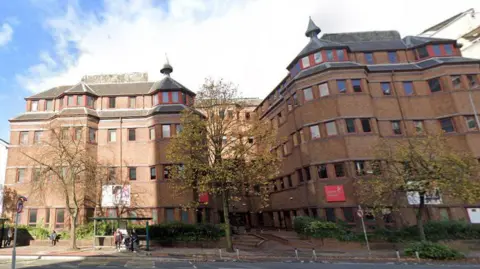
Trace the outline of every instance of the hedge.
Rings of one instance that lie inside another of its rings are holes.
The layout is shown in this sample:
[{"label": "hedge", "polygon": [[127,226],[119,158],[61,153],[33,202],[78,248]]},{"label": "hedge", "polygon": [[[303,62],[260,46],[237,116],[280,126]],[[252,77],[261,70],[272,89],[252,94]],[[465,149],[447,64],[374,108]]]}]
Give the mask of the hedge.
[{"label": "hedge", "polygon": [[415,257],[417,252],[419,253],[419,257],[423,259],[444,260],[451,260],[460,259],[465,257],[463,254],[456,250],[444,245],[436,243],[424,241],[422,242],[418,242],[410,244],[405,250],[405,254],[411,257]]}]

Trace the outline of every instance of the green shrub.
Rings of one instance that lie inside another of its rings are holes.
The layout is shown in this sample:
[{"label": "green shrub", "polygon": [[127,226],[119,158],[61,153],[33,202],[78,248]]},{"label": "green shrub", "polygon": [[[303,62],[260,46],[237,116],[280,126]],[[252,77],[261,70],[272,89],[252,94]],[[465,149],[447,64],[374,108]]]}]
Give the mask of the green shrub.
[{"label": "green shrub", "polygon": [[294,231],[298,234],[305,235],[306,233],[306,229],[310,224],[311,222],[315,221],[315,219],[310,217],[304,216],[294,217],[293,227]]},{"label": "green shrub", "polygon": [[418,242],[410,244],[405,250],[405,254],[408,256],[415,257],[415,252],[419,253],[420,258],[424,259],[443,260],[452,260],[464,258],[463,254],[456,250],[444,245],[436,243],[423,241],[425,242]]},{"label": "green shrub", "polygon": [[305,234],[311,237],[316,238],[337,238],[345,233],[345,231],[339,227],[336,223],[332,222],[318,221],[311,221],[305,229]]}]

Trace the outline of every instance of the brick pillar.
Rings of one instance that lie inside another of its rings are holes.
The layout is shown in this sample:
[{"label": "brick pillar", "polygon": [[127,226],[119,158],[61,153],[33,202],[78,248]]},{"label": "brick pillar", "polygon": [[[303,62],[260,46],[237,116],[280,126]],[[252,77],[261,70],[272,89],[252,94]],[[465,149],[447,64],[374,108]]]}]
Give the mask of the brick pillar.
[{"label": "brick pillar", "polygon": [[165,213],[166,215],[165,208],[158,208],[157,210],[158,214],[157,212],[158,216],[158,223],[162,223],[166,221],[165,215]]}]

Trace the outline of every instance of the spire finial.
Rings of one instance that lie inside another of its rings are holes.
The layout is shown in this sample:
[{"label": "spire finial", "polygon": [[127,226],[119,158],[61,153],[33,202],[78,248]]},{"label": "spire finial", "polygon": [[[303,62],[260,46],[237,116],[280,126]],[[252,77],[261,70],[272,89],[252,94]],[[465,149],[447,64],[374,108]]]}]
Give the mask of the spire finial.
[{"label": "spire finial", "polygon": [[165,54],[166,62],[163,66],[163,68],[159,71],[163,74],[167,76],[170,76],[170,72],[171,73],[173,72],[173,68],[169,63],[168,57],[166,52]]},{"label": "spire finial", "polygon": [[309,21],[308,25],[307,30],[305,33],[306,36],[312,38],[317,38],[317,36],[321,31],[319,27],[314,23],[310,15],[309,17]]}]

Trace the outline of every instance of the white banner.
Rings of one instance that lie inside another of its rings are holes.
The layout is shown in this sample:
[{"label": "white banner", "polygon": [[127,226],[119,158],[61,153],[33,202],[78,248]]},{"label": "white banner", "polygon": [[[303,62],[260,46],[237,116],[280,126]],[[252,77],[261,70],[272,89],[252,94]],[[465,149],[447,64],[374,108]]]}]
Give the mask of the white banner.
[{"label": "white banner", "polygon": [[130,196],[131,194],[130,189],[130,185],[124,185],[126,186],[118,185],[106,185],[102,187],[102,204],[101,202],[102,207],[111,207],[124,206],[129,207],[130,205]]},{"label": "white banner", "polygon": [[[434,191],[436,192],[431,193],[427,193],[425,196],[425,204],[430,205],[437,205],[442,204],[442,199],[438,190]],[[407,196],[408,204],[411,205],[419,205],[420,203],[420,196],[418,192],[407,192]]]}]

